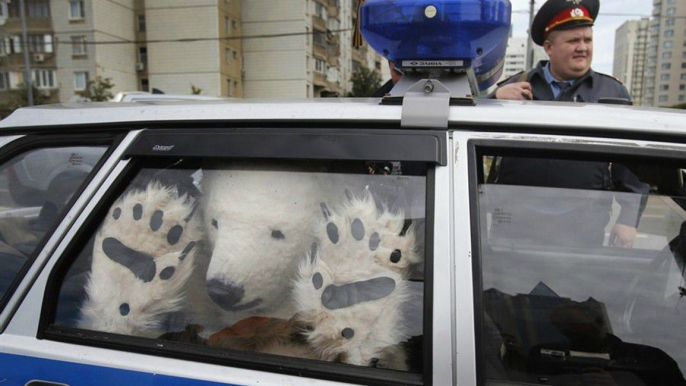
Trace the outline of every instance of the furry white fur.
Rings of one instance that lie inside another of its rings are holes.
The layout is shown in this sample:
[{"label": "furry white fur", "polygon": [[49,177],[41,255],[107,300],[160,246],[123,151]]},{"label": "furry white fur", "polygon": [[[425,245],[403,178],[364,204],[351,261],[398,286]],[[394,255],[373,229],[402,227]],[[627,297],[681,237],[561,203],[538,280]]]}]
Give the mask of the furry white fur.
[{"label": "furry white fur", "polygon": [[297,309],[296,319],[312,328],[306,335],[310,346],[322,360],[336,360],[356,365],[398,368],[404,368],[404,355],[396,346],[407,338],[401,313],[401,307],[408,297],[407,276],[411,267],[420,262],[414,227],[404,228],[405,220],[403,213],[391,213],[385,208],[379,212],[373,198],[368,194],[361,198],[349,196],[349,200],[339,208],[322,207],[323,217],[314,230],[318,240],[318,247],[311,250],[300,266],[294,293]]},{"label": "furry white fur", "polygon": [[[79,327],[96,330],[141,336],[159,336],[160,325],[168,314],[182,309],[186,292],[186,283],[194,270],[194,261],[201,237],[199,216],[194,215],[195,207],[191,199],[186,196],[178,197],[172,189],[153,184],[144,190],[127,193],[113,205],[95,238],[91,272],[86,287],[88,297],[82,306]],[[137,249],[133,253],[128,248]]]},{"label": "furry white fur", "polygon": [[226,327],[246,317],[260,315],[288,319],[292,314],[291,288],[298,268],[299,258],[315,240],[310,231],[310,225],[319,215],[319,204],[321,200],[326,200],[333,188],[331,176],[315,172],[305,166],[287,168],[282,165],[255,163],[236,163],[214,170],[205,170],[203,176],[203,208],[211,253],[211,258],[206,277],[209,294],[226,312],[223,322]]}]

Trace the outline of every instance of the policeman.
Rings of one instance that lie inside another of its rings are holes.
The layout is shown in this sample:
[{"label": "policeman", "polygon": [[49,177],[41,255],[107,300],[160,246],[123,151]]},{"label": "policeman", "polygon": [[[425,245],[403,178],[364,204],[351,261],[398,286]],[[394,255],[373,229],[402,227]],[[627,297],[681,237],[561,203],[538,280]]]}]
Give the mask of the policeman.
[{"label": "policeman", "polygon": [[[532,40],[546,50],[551,61],[541,61],[534,70],[517,74],[503,82],[489,97],[498,99],[571,101],[578,102],[597,102],[604,97],[630,101],[630,97],[625,87],[612,77],[594,72],[591,68],[593,49],[593,36],[592,27],[599,10],[599,0],[548,0],[541,8],[535,17],[531,28]],[[610,246],[632,247],[637,233],[637,228],[649,188],[626,165],[604,162],[582,162],[573,160],[502,157],[496,164],[491,182],[502,184],[592,190],[612,190],[633,193],[633,195],[614,195],[621,207],[621,212],[612,229],[608,242]],[[559,237],[546,237],[551,242],[562,243],[561,236],[566,235],[572,244],[597,246],[603,243],[604,229],[612,209],[612,196],[605,195],[593,200],[590,195],[581,206],[560,217],[573,228],[563,231],[549,225],[556,219],[541,219],[540,224],[549,224],[547,231],[559,233]],[[578,217],[579,221],[569,220]]]},{"label": "policeman", "polygon": [[541,62],[531,71],[519,73],[500,83],[496,91],[492,94],[490,98],[522,100],[526,99],[585,102],[597,102],[602,98],[612,98],[630,101],[630,96],[625,87],[613,77],[595,72],[591,68],[593,53],[593,32],[592,27],[599,11],[599,0],[548,0],[535,16],[531,29],[531,36],[533,41],[544,48],[550,60]]}]

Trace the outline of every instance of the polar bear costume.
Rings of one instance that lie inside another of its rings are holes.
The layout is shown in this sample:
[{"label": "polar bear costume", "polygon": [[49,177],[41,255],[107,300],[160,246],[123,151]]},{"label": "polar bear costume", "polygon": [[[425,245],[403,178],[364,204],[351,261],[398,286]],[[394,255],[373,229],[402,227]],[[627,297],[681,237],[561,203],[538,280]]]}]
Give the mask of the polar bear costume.
[{"label": "polar bear costume", "polygon": [[91,271],[86,286],[87,298],[81,308],[81,318],[78,324],[81,328],[139,336],[157,337],[163,331],[162,324],[168,315],[185,307],[188,280],[196,272],[195,261],[202,237],[199,218],[196,214],[197,203],[186,195],[178,196],[175,189],[165,187],[157,183],[152,183],[145,189],[126,193],[111,207],[95,238]]},{"label": "polar bear costume", "polygon": [[318,242],[301,264],[294,294],[297,305],[296,319],[310,328],[305,334],[309,345],[319,359],[359,365],[399,369],[406,369],[404,352],[397,346],[408,338],[403,319],[402,309],[410,294],[407,280],[411,271],[421,260],[413,224],[406,220],[402,212],[392,212],[382,205],[378,205],[369,193],[358,199],[348,192],[348,199],[341,207],[329,209],[325,204],[321,204],[322,220],[314,227]]},{"label": "polar bear costume", "polygon": [[203,209],[211,257],[206,279],[208,292],[213,301],[226,312],[221,323],[223,328],[249,316],[264,316],[280,318],[291,318],[294,307],[291,294],[301,256],[316,241],[310,226],[320,215],[319,203],[335,195],[340,195],[344,188],[338,186],[337,180],[332,174],[318,173],[309,166],[290,163],[283,165],[259,162],[225,164],[216,169],[204,169],[203,174]]}]

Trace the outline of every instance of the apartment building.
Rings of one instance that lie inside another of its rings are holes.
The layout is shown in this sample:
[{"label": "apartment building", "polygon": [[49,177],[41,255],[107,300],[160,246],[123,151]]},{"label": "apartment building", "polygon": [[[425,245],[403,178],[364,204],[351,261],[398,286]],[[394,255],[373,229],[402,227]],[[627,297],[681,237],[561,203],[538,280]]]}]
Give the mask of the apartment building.
[{"label": "apartment building", "polygon": [[50,102],[64,102],[75,99],[78,92],[84,90],[89,80],[99,77],[112,78],[113,92],[138,90],[180,94],[200,93],[208,96],[297,98],[345,96],[352,90],[351,75],[360,66],[382,71],[382,58],[365,44],[359,49],[351,48],[352,33],[357,13],[357,0],[180,0],[24,0],[28,43],[23,44],[19,0],[0,0],[0,65],[0,105],[7,105],[13,89],[19,88],[26,63],[22,50],[27,47],[33,80],[43,98]]},{"label": "apartment building", "polygon": [[649,18],[643,18],[639,20],[631,20],[624,23],[615,31],[615,38],[613,68],[613,76],[623,83],[629,92],[635,105],[638,105],[643,98],[644,77],[646,60],[646,50],[648,38]]},{"label": "apartment building", "polygon": [[[506,52],[503,73],[499,81],[509,78],[509,77],[526,69],[526,51],[528,37],[510,37],[508,40],[508,44]],[[539,61],[549,59],[543,47],[533,44],[533,65],[536,66]]]},{"label": "apartment building", "polygon": [[686,1],[680,0],[653,0],[653,8],[652,17],[649,24],[643,96],[641,100],[642,104],[648,106],[671,106],[686,102]]},{"label": "apartment building", "polygon": [[243,1],[242,10],[243,31],[246,37],[261,36],[268,37],[245,39],[243,43],[244,63],[244,84],[246,97],[287,97],[298,98],[344,96],[352,90],[351,78],[353,71],[362,66],[380,71],[382,59],[365,44],[357,50],[351,47],[353,26],[357,15],[357,2],[352,0],[281,0],[277,2],[270,0]]}]

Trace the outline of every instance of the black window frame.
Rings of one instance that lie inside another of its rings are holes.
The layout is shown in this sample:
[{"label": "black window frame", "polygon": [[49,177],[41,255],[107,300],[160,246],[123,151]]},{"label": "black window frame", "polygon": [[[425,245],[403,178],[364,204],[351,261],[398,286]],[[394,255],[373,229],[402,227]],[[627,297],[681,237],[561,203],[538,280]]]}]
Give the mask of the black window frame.
[{"label": "black window frame", "polygon": [[[233,367],[327,380],[375,386],[432,385],[433,359],[432,337],[433,333],[433,233],[435,178],[435,167],[447,165],[447,131],[385,129],[276,127],[267,125],[260,127],[204,128],[198,127],[150,129],[142,132],[120,158],[129,162],[88,216],[57,261],[45,288],[37,338],[61,342]],[[111,206],[126,189],[133,178],[144,168],[152,164],[173,166],[180,159],[187,159],[192,163],[210,159],[330,160],[339,161],[390,160],[426,163],[425,242],[425,255],[423,327],[423,369],[422,374],[307,360],[298,358],[240,351],[223,351],[211,347],[168,341],[160,348],[160,340],[53,325],[60,287],[64,277],[100,224]]]}]

